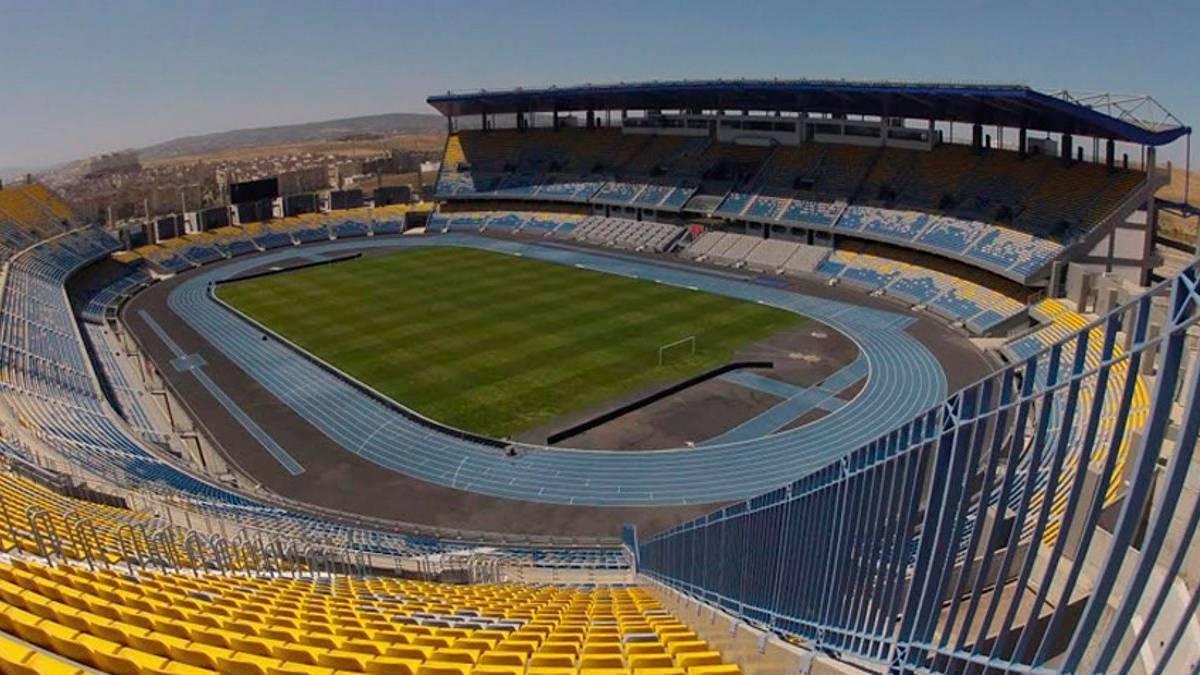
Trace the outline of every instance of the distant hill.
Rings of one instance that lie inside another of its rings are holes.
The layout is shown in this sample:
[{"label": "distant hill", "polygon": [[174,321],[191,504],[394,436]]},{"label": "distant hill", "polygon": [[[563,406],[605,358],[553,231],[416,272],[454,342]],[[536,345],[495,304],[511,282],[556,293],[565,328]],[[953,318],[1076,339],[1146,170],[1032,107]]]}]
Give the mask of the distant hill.
[{"label": "distant hill", "polygon": [[[1194,246],[1200,234],[1200,217],[1182,218],[1172,213],[1160,210],[1160,234],[1168,239]],[[1200,204],[1200,172],[1194,171],[1188,176],[1183,169],[1173,168],[1170,183],[1159,190],[1156,196],[1160,198],[1178,202],[1183,201],[1185,181],[1190,183],[1187,201],[1194,206]]]},{"label": "distant hill", "polygon": [[139,154],[143,160],[165,159],[259,146],[328,141],[389,135],[444,133],[446,120],[438,114],[393,113],[308,123],[237,130],[179,138],[140,149]]}]

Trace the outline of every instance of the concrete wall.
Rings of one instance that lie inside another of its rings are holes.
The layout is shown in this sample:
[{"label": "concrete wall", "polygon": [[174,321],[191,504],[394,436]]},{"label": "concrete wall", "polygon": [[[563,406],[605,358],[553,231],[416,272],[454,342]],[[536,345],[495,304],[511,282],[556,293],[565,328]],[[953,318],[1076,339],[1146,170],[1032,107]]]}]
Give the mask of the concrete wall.
[{"label": "concrete wall", "polygon": [[784,641],[778,637],[753,628],[721,611],[687,597],[643,575],[639,581],[651,588],[669,611],[693,628],[700,637],[721,653],[727,662],[736,663],[745,675],[781,675],[785,674],[840,675],[860,675],[864,673],[882,672],[882,668],[836,660],[826,655]]}]

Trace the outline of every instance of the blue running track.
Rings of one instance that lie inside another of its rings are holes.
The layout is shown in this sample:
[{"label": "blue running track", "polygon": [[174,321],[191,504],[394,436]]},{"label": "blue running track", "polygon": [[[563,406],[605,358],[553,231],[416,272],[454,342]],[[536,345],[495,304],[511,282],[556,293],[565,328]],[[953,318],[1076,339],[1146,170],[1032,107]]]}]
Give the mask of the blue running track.
[{"label": "blue running track", "polygon": [[172,290],[168,302],[172,311],[259,383],[341,446],[388,469],[440,485],[505,498],[563,504],[602,506],[658,506],[704,503],[747,498],[811,472],[945,399],[947,379],[933,354],[902,329],[913,320],[904,315],[804,295],[686,269],[556,247],[491,239],[469,234],[453,234],[434,237],[404,237],[312,244],[305,248],[314,253],[335,253],[348,249],[450,245],[472,247],[584,267],[763,303],[809,315],[846,334],[858,344],[870,378],[861,395],[815,423],[762,438],[671,450],[636,452],[594,451],[529,446],[518,458],[503,457],[493,448],[445,435],[386,407],[278,341],[262,341],[258,331],[212,299],[208,293],[210,283],[298,255],[293,251],[268,252],[197,273]]}]

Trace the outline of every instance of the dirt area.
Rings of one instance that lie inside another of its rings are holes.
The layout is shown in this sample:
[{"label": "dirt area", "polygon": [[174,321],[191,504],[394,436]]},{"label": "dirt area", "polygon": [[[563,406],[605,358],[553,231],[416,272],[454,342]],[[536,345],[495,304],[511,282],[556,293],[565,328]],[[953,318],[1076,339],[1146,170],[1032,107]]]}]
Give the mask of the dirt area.
[{"label": "dirt area", "polygon": [[[572,448],[637,450],[675,448],[716,436],[765,411],[780,401],[778,397],[718,379],[711,379],[576,436],[561,441],[558,445]],[[618,403],[578,417],[581,421],[618,405]],[[560,429],[571,425],[571,421],[554,428]],[[537,442],[545,442],[544,434]]]},{"label": "dirt area", "polygon": [[848,337],[818,321],[810,319],[797,328],[782,332],[738,351],[734,360],[765,360],[774,362],[774,368],[762,374],[775,380],[804,387],[813,387],[854,361],[858,354],[858,348]]}]

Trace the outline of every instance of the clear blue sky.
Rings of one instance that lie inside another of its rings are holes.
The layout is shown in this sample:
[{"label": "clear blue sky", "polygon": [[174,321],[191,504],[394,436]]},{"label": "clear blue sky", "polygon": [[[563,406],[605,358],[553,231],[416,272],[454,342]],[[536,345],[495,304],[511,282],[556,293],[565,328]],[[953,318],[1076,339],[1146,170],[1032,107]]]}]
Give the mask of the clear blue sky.
[{"label": "clear blue sky", "polygon": [[152,0],[0,1],[0,167],[43,164],[200,133],[395,111],[430,111],[423,98],[450,89],[653,79],[755,76],[1026,82],[1036,87],[1152,94],[1188,124],[1200,127],[1200,0],[1156,2],[1054,0],[1050,2],[788,2],[621,0],[538,2],[389,2]]}]

